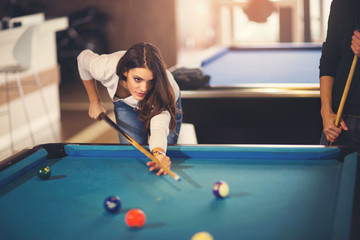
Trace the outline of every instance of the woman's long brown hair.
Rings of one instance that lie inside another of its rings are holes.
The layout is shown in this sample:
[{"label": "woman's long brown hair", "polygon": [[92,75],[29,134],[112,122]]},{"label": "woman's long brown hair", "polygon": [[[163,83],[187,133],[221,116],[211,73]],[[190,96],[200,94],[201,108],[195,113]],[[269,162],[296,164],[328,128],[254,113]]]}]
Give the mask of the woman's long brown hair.
[{"label": "woman's long brown hair", "polygon": [[124,73],[134,68],[148,68],[153,74],[153,80],[152,82],[153,86],[149,92],[143,100],[139,102],[139,119],[145,123],[144,131],[148,131],[150,124],[150,119],[163,111],[167,110],[170,114],[171,118],[169,127],[171,131],[175,129],[176,123],[176,110],[175,95],[166,73],[166,65],[157,47],[148,43],[138,43],[129,48],[125,54],[120,60],[117,67],[117,74],[121,80],[125,81],[127,80]]}]

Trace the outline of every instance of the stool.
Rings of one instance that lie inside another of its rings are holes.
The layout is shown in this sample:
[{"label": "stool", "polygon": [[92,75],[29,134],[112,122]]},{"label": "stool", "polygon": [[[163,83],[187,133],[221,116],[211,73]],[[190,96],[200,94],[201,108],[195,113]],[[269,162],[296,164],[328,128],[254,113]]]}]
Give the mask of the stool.
[{"label": "stool", "polygon": [[13,153],[15,152],[14,144],[14,140],[12,134],[12,125],[10,99],[9,91],[10,91],[8,75],[10,73],[14,74],[15,76],[17,87],[20,97],[28,127],[29,133],[31,139],[32,145],[35,145],[35,140],[34,133],[31,127],[31,123],[27,107],[26,106],[25,97],[22,85],[20,78],[20,73],[26,71],[30,69],[32,71],[39,94],[46,114],[55,140],[57,139],[57,135],[53,123],[52,123],[48,108],[45,101],[39,76],[38,72],[32,67],[32,58],[35,53],[34,49],[37,26],[33,25],[28,27],[20,37],[15,44],[13,51],[13,55],[17,63],[13,65],[6,66],[0,67],[0,73],[5,73],[5,87],[7,103],[7,111],[4,113],[8,115],[10,138],[10,146]]}]

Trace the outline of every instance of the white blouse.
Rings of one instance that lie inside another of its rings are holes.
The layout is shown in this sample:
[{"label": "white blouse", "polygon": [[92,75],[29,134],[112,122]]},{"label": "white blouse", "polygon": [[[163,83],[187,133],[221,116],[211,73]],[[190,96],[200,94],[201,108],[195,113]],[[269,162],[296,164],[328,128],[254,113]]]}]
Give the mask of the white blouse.
[{"label": "white blouse", "polygon": [[[110,97],[114,102],[121,101],[134,108],[138,108],[138,101],[132,96],[125,98],[119,98],[115,96],[119,81],[119,78],[116,73],[116,68],[120,59],[127,51],[120,51],[109,54],[104,54],[100,55],[95,53],[90,50],[84,50],[77,57],[79,73],[82,80],[90,80],[94,79],[102,83],[106,88]],[[149,139],[149,145],[150,151],[156,147],[160,147],[166,151],[167,147],[167,137],[169,133],[170,115],[169,111],[163,111],[163,112],[153,117],[150,121],[150,129],[151,135]],[[180,90],[176,82],[171,73],[167,69],[167,75],[175,94],[175,100],[179,99]]]}]

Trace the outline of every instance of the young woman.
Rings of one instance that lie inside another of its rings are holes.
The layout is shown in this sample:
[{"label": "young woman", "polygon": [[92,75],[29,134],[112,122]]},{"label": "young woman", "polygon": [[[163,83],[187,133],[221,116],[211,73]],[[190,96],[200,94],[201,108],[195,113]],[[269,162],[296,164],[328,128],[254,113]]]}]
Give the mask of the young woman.
[{"label": "young woman", "polygon": [[[162,164],[170,169],[171,163],[170,158],[166,156],[167,144],[177,144],[178,135],[182,121],[180,92],[179,88],[170,72],[166,70],[166,66],[158,48],[151,44],[147,43],[138,43],[129,48],[127,51],[120,51],[110,54],[105,54],[99,55],[89,50],[85,50],[80,53],[78,57],[78,66],[79,72],[90,101],[89,112],[89,116],[94,119],[99,119],[100,113],[107,112],[99,96],[96,85],[96,81],[98,81],[107,88],[108,93],[114,104],[114,110],[117,124],[131,137],[140,144],[149,144],[150,151]],[[167,174],[153,162],[148,162],[149,171],[158,170],[157,175]],[[128,142],[119,134],[120,143],[128,144]]]}]

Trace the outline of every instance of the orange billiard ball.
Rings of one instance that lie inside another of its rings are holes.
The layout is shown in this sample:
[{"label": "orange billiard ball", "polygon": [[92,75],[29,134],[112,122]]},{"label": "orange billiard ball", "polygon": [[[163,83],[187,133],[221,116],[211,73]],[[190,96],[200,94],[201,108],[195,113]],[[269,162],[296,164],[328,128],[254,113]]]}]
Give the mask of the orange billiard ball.
[{"label": "orange billiard ball", "polygon": [[128,227],[135,228],[140,228],[145,224],[146,220],[146,216],[144,212],[140,209],[132,209],[128,211],[125,216],[125,222]]}]

